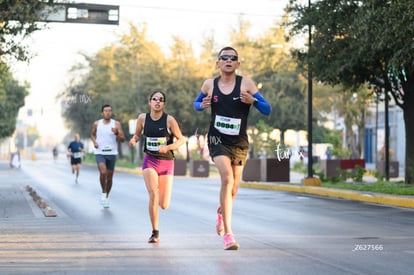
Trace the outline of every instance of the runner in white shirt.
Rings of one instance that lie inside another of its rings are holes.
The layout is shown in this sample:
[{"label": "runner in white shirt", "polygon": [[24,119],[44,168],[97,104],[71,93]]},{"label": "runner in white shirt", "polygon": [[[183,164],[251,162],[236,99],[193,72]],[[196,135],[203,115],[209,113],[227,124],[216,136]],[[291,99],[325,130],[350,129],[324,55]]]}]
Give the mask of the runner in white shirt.
[{"label": "runner in white shirt", "polygon": [[109,202],[108,198],[112,187],[114,169],[115,167],[116,157],[118,153],[117,148],[117,142],[122,142],[126,139],[120,123],[117,121],[112,119],[112,108],[109,104],[102,106],[101,114],[103,118],[94,122],[92,126],[91,139],[95,148],[95,156],[100,175],[100,183],[102,191],[101,203],[105,209],[109,207]]}]

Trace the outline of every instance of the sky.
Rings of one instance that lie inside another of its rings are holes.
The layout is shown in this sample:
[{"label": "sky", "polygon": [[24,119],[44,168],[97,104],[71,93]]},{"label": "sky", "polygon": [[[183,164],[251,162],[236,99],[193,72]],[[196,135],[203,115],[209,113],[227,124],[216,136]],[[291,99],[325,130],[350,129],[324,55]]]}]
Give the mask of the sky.
[{"label": "sky", "polygon": [[[289,0],[261,0],[251,1],[229,0],[211,0],[207,1],[183,0],[170,1],[166,0],[139,1],[135,0],[102,0],[98,1],[90,0],[76,2],[120,5],[120,22],[118,26],[108,25],[53,23],[48,24],[47,29],[37,32],[28,40],[33,57],[29,63],[19,63],[12,66],[15,77],[21,81],[27,81],[31,85],[30,94],[26,99],[26,104],[20,111],[19,118],[30,124],[37,127],[42,137],[49,142],[57,144],[71,130],[66,128],[62,119],[60,102],[56,101],[56,96],[63,91],[68,83],[68,69],[82,59],[78,53],[94,54],[106,45],[117,40],[118,34],[128,32],[130,22],[139,26],[146,24],[149,39],[153,40],[167,53],[172,41],[172,36],[177,36],[192,44],[195,53],[202,41],[203,35],[213,33],[216,40],[224,46],[229,45],[228,32],[237,26],[239,14],[252,23],[251,34],[260,34],[272,26],[283,14],[283,10]],[[33,117],[27,117],[27,109],[32,109]]]}]

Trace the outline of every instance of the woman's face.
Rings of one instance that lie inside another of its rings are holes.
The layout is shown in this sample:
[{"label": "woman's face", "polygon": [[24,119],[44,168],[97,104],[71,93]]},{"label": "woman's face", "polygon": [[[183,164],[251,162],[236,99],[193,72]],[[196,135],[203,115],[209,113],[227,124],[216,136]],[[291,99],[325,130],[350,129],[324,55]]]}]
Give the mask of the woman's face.
[{"label": "woman's face", "polygon": [[160,110],[164,108],[165,104],[165,99],[163,95],[161,93],[157,92],[150,98],[150,103],[149,103],[151,108],[156,110]]}]

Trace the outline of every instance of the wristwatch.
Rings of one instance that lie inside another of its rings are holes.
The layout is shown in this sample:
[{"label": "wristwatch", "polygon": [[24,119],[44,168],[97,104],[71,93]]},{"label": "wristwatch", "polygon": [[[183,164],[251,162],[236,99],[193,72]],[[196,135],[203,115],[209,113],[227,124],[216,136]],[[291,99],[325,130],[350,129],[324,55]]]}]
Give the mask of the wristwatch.
[{"label": "wristwatch", "polygon": [[256,98],[254,98],[254,101],[253,105],[256,106],[258,102],[258,99]]}]

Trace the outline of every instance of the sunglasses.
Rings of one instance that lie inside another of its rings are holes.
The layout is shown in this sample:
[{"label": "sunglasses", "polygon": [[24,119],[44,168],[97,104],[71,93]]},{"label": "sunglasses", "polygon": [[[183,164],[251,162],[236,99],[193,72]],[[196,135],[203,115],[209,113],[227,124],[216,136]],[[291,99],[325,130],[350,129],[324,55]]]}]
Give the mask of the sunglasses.
[{"label": "sunglasses", "polygon": [[238,56],[236,55],[222,55],[219,58],[219,60],[227,61],[226,60],[236,61],[238,60]]},{"label": "sunglasses", "polygon": [[164,97],[152,97],[151,100],[154,101],[165,102],[165,101]]}]

